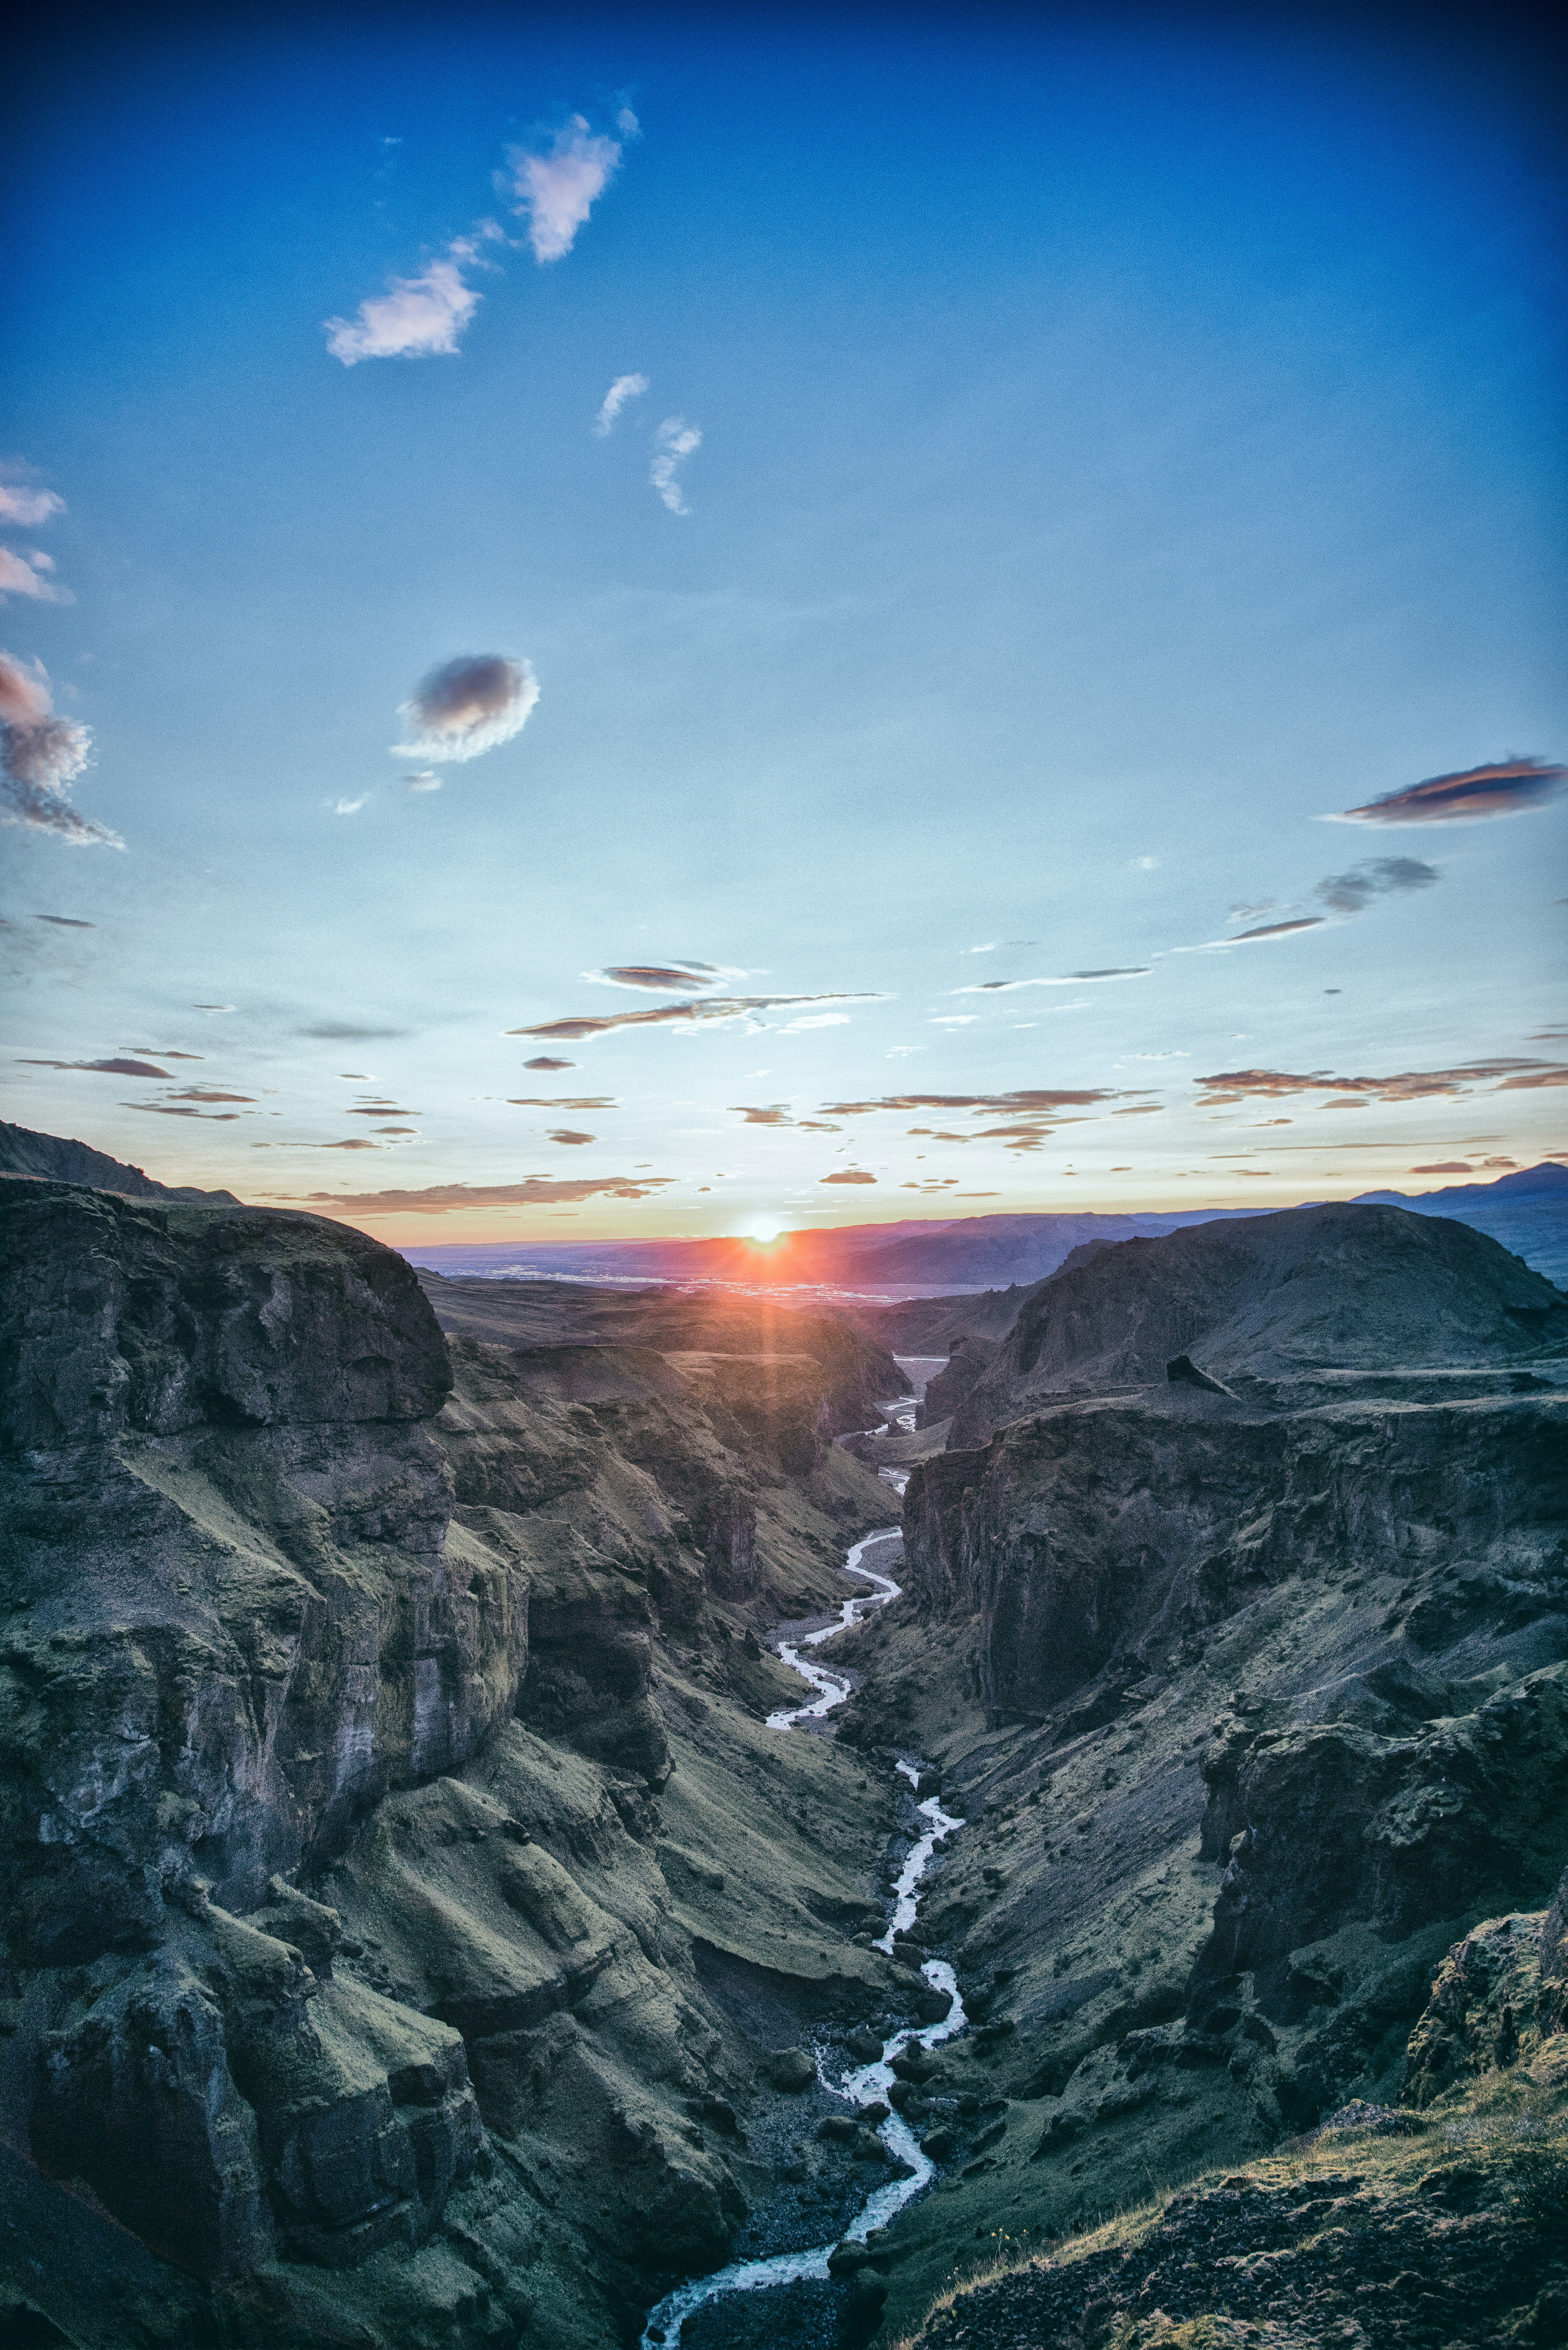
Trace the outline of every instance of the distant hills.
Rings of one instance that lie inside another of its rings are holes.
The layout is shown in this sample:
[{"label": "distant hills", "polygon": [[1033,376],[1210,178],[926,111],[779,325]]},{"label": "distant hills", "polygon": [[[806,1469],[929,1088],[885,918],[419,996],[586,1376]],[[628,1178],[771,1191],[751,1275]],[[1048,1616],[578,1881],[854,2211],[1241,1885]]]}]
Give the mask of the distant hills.
[{"label": "distant hills", "polygon": [[[535,1277],[816,1292],[824,1300],[846,1294],[866,1300],[922,1298],[1030,1286],[1061,1268],[1075,1249],[1093,1243],[1159,1237],[1191,1226],[1257,1216],[1262,1208],[1209,1208],[1158,1212],[1002,1213],[939,1221],[916,1220],[786,1232],[766,1248],[732,1237],[697,1241],[623,1241],[595,1243],[434,1243],[400,1253],[448,1275]],[[1371,1191],[1349,1204],[1399,1206],[1420,1215],[1448,1217],[1486,1233],[1560,1287],[1568,1288],[1568,1167],[1547,1161],[1485,1183],[1466,1183],[1424,1193]],[[80,1183],[132,1196],[214,1204],[239,1204],[232,1193],[168,1186],[86,1144],[0,1122],[0,1176],[31,1176]]]},{"label": "distant hills", "polygon": [[[1210,1208],[1148,1213],[1056,1212],[994,1214],[947,1221],[909,1221],[784,1233],[764,1251],[742,1240],[609,1242],[594,1244],[434,1244],[407,1252],[416,1262],[452,1274],[538,1276],[807,1289],[890,1300],[1029,1286],[1062,1267],[1075,1247],[1161,1236],[1196,1225],[1254,1217],[1264,1210]],[[1568,1287],[1568,1169],[1548,1162],[1486,1184],[1469,1184],[1422,1194],[1370,1192],[1351,1204],[1397,1205],[1422,1215],[1448,1217],[1485,1232],[1561,1287]]]},{"label": "distant hills", "polygon": [[1361,1194],[1354,1204],[1395,1205],[1422,1215],[1449,1217],[1486,1233],[1562,1288],[1568,1288],[1568,1168],[1550,1161],[1508,1174],[1489,1184],[1468,1183],[1412,1196],[1393,1190]]}]

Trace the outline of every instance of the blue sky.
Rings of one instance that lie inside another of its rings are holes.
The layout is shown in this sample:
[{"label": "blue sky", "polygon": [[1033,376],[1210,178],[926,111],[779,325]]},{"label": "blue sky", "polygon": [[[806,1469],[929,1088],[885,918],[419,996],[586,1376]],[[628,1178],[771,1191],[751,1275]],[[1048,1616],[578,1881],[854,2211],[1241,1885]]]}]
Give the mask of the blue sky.
[{"label": "blue sky", "polygon": [[[1179,13],[1138,16],[593,21],[413,13],[368,27],[163,28],[89,75],[38,55],[13,162],[13,390],[0,433],[0,710],[7,720],[5,1116],[250,1198],[315,1201],[398,1240],[725,1232],[795,1222],[1329,1196],[1562,1152],[1563,846],[1562,179],[1542,60],[1491,36],[1387,34]],[[1423,781],[1504,769],[1414,800]]]}]

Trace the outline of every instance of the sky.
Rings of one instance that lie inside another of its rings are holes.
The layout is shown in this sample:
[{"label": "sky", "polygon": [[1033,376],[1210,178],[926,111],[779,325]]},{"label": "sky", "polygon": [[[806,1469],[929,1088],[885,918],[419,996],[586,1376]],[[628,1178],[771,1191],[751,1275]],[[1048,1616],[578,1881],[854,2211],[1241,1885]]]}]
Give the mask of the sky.
[{"label": "sky", "polygon": [[1568,839],[1562,158],[1552,61],[1503,15],[1136,12],[535,13],[457,7],[333,16],[160,16],[22,59],[5,140],[11,364],[0,429],[0,884],[5,1116],[185,1181],[341,1217],[396,1243],[719,1233],[1030,1210],[1247,1205],[1438,1186],[1568,1153],[1562,949]]}]

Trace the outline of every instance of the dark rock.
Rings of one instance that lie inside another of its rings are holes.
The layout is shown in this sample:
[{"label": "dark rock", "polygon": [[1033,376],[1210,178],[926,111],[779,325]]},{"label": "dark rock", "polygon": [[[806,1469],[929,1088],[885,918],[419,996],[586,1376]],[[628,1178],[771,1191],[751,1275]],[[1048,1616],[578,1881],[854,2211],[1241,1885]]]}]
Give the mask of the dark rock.
[{"label": "dark rock", "polygon": [[774,2052],[763,2060],[764,2075],[774,2089],[790,2094],[798,2094],[811,2087],[816,2079],[816,2068],[811,2056],[801,2048],[789,2048]]},{"label": "dark rock", "polygon": [[1169,1384],[1184,1384],[1208,1392],[1232,1397],[1233,1391],[1203,1371],[1184,1353],[1168,1359],[1166,1367],[1167,1379]]}]

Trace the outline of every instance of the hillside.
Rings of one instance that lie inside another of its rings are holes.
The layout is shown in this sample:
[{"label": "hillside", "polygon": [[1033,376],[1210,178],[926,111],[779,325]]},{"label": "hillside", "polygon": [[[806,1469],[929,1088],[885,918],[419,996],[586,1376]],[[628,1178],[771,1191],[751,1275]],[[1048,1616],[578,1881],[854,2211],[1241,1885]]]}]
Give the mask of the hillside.
[{"label": "hillside", "polygon": [[[1556,2157],[1521,2169],[1519,2119],[1556,2131],[1562,1942],[1539,1918],[1563,1872],[1568,1743],[1568,1299],[1466,1224],[1373,1204],[1301,1210],[1093,1247],[1019,1298],[1011,1333],[963,1340],[927,1397],[970,1441],[902,1430],[904,1528],[874,1550],[889,1603],[826,1648],[843,1701],[787,1729],[803,1684],[783,1657],[837,1613],[846,1553],[898,1505],[836,1434],[888,1398],[889,1355],[843,1324],[741,1296],[439,1278],[342,1224],[16,1176],[0,1187],[0,1513],[7,1528],[0,1660],[0,2319],[33,2350],[623,2350],[681,2282],[777,2255],[792,2281],[708,2300],[680,2328],[681,2350],[847,2350],[924,2327],[931,2345],[1095,2341],[1109,2350],[1262,2336],[1297,2350],[1355,2319],[1371,2350],[1552,2340]],[[1376,2151],[1297,2140],[1366,2105],[1426,2122]],[[919,1905],[896,1906],[936,1808],[947,1825]],[[944,2304],[978,2259],[998,2281]],[[1217,1383],[1170,1380],[1184,1352]],[[854,2066],[878,2090],[844,2111]]]},{"label": "hillside", "polygon": [[1167,1362],[1185,1354],[1222,1382],[1487,1364],[1500,1370],[1568,1354],[1568,1297],[1468,1225],[1352,1203],[1303,1209],[1104,1248],[1030,1291],[995,1359],[961,1401],[949,1443],[965,1446],[1047,1399],[1165,1380]]},{"label": "hillside", "polygon": [[1358,1196],[1365,1202],[1399,1206],[1417,1214],[1444,1216],[1467,1222],[1517,1255],[1561,1288],[1568,1289],[1568,1167],[1546,1161],[1537,1167],[1505,1175],[1490,1183],[1456,1185],[1425,1194],[1377,1191]]}]

